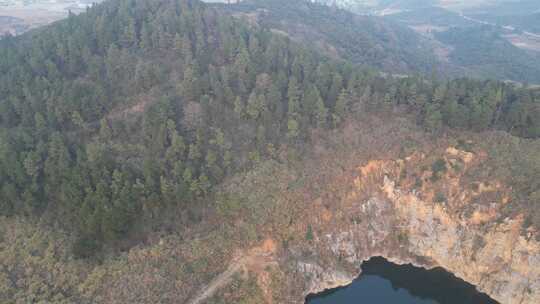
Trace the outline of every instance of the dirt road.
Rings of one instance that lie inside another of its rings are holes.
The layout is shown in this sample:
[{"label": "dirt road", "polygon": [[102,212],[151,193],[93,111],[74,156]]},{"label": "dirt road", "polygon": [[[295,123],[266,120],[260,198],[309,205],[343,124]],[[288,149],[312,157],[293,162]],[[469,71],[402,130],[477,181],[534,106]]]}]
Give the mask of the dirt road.
[{"label": "dirt road", "polygon": [[262,269],[270,265],[277,265],[277,263],[274,259],[273,255],[276,249],[274,242],[271,240],[266,240],[260,247],[256,247],[252,249],[246,254],[232,261],[227,270],[216,277],[207,285],[202,289],[200,293],[190,300],[187,304],[202,304],[207,299],[213,296],[217,291],[230,283],[234,276],[236,274],[242,271]]}]

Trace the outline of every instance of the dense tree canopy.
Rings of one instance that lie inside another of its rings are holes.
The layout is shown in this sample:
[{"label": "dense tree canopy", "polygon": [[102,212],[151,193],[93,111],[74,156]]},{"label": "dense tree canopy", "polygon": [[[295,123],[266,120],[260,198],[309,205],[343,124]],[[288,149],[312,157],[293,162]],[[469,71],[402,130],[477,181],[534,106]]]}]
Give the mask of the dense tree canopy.
[{"label": "dense tree canopy", "polygon": [[112,0],[89,8],[87,12],[17,38],[9,37],[0,42],[0,215],[41,215],[75,231],[78,236],[76,251],[84,257],[103,245],[121,239],[131,232],[136,222],[148,220],[170,207],[182,207],[187,212],[223,178],[265,158],[274,157],[278,148],[285,145],[300,149],[308,147],[311,129],[339,127],[351,111],[367,111],[399,106],[408,109],[430,131],[437,132],[446,127],[480,130],[499,128],[524,137],[540,137],[540,92],[495,81],[477,81],[466,79],[443,81],[421,77],[393,78],[343,62],[330,60],[264,28],[255,29],[230,17],[226,17],[194,0]]}]

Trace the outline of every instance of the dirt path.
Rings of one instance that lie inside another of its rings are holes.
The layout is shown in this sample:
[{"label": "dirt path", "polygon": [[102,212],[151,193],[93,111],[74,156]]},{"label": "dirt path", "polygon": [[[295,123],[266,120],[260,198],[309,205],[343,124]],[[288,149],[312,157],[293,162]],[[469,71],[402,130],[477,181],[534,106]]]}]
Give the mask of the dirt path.
[{"label": "dirt path", "polygon": [[247,269],[254,270],[261,269],[269,265],[276,265],[273,255],[275,251],[275,243],[271,240],[266,240],[262,246],[254,248],[247,254],[233,261],[229,266],[226,271],[217,276],[207,285],[202,289],[200,293],[190,300],[187,304],[202,304],[207,299],[213,296],[217,291],[230,283],[234,275],[242,271],[249,270]]},{"label": "dirt path", "polygon": [[240,271],[245,264],[244,258],[240,260],[231,264],[226,271],[222,273],[215,278],[203,289],[201,293],[191,300],[188,304],[199,304],[208,298],[209,298],[217,291],[221,288],[227,285],[232,279],[233,275]]}]

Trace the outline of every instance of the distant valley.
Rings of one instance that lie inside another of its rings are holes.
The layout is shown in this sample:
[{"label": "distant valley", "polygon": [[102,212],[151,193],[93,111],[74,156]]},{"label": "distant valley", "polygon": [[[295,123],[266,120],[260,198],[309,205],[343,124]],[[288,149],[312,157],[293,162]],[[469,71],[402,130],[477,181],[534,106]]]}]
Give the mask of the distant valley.
[{"label": "distant valley", "polygon": [[[413,73],[430,74],[436,73],[448,77],[473,76],[479,78],[491,78],[527,83],[540,83],[540,4],[527,0],[520,1],[519,10],[511,0],[480,0],[476,1],[426,0],[403,1],[393,0],[312,0],[305,3],[320,3],[328,6],[311,6],[309,11],[300,12],[293,9],[286,15],[279,8],[290,6],[289,2],[246,0],[248,1],[208,0],[205,2],[230,4],[229,11],[250,15],[251,19],[257,15],[257,22],[298,39],[315,44],[328,55],[349,60],[355,63],[376,68],[392,74],[409,74]],[[17,35],[67,17],[69,12],[77,14],[93,3],[102,0],[37,0],[25,2],[5,0],[0,5],[0,36],[6,34]],[[362,16],[351,17],[352,23],[333,23],[334,19],[344,17],[346,13],[335,8],[340,8]]]},{"label": "distant valley", "polygon": [[[290,1],[246,0],[224,5],[234,16],[242,16],[261,26],[268,27],[318,48],[329,55],[346,59],[358,64],[369,66],[394,74],[420,73],[426,75],[437,74],[441,77],[452,78],[464,76],[504,80],[523,83],[540,83],[540,36],[534,32],[534,27],[518,16],[524,11],[506,10],[514,15],[504,17],[510,20],[520,20],[521,24],[504,22],[485,18],[486,14],[495,20],[500,8],[505,2],[482,1],[472,2],[450,1],[305,1],[302,8]],[[530,6],[540,6],[531,2]],[[347,14],[345,10],[355,14]]]},{"label": "distant valley", "polygon": [[34,0],[26,1],[2,0],[0,3],[0,36],[8,34],[17,35],[32,29],[43,26],[50,23],[67,17],[69,12],[75,13],[79,13],[85,10],[87,6],[97,2],[101,2],[101,0]]}]

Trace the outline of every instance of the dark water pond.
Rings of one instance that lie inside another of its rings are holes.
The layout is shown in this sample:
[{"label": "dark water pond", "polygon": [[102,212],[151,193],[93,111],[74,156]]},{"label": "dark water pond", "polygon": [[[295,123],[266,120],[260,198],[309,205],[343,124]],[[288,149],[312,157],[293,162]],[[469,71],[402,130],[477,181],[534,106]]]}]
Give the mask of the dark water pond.
[{"label": "dark water pond", "polygon": [[486,295],[477,291],[474,286],[456,277],[440,268],[429,270],[408,265],[398,265],[391,263],[380,257],[376,257],[362,264],[362,275],[348,286],[308,297],[305,303],[312,304],[499,304]]}]

